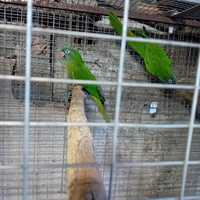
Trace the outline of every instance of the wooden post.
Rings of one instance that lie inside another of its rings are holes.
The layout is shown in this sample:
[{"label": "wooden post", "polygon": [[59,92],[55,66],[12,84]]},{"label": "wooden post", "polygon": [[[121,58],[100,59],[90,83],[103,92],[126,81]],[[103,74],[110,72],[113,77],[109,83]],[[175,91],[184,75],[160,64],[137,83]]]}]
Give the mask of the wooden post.
[{"label": "wooden post", "polygon": [[[68,192],[69,196],[68,200],[106,200],[106,194],[101,175],[97,166],[91,166],[89,167],[73,167],[67,168],[67,173]],[[93,147],[93,142],[92,137],[89,126],[71,127],[68,127],[67,152],[67,164],[86,164],[90,163],[95,164],[96,162]],[[75,123],[83,123],[88,121],[85,115],[84,106],[84,94],[82,91],[80,86],[75,86],[72,91],[72,99],[70,105],[68,116],[68,122]]]}]

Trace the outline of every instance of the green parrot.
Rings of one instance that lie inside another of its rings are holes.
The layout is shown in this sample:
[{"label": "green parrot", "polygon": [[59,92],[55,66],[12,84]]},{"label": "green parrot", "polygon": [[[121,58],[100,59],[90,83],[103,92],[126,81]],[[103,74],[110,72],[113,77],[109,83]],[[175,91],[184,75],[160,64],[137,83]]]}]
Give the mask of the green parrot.
[{"label": "green parrot", "polygon": [[[71,79],[84,80],[96,80],[96,78],[89,69],[88,67],[82,58],[78,50],[75,49],[70,47],[65,46],[62,50],[62,51],[64,54],[64,60],[61,62],[65,65],[68,75],[68,77]],[[99,111],[102,115],[103,119],[107,122],[111,121],[105,109],[105,99],[103,95],[102,94],[100,86],[91,84],[83,84],[82,87],[83,91],[85,91],[95,103]]]},{"label": "green parrot", "polygon": [[[143,59],[145,66],[146,71],[151,75],[157,78],[161,83],[165,83],[174,84],[176,83],[176,78],[174,72],[173,73],[172,62],[170,58],[169,58],[166,52],[160,45],[156,44],[141,42],[136,42],[131,41],[127,42],[128,47],[135,52]],[[110,12],[109,14],[109,18],[110,24],[117,33],[117,34],[122,35],[122,31],[123,27],[121,22],[118,18],[114,13]],[[141,37],[146,38],[148,37],[145,30],[141,31],[137,31],[133,32],[129,31],[127,32],[128,37]]]}]

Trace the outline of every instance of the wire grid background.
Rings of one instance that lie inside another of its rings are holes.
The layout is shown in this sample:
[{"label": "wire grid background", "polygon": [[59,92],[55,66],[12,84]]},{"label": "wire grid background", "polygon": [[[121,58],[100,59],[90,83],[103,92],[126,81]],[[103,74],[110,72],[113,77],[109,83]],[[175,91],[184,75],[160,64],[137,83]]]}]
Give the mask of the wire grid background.
[{"label": "wire grid background", "polygon": [[[26,142],[23,137],[24,131],[23,124],[25,103],[24,99],[25,85],[23,78],[25,74],[25,43],[26,36],[23,31],[23,27],[26,23],[25,15],[26,9],[4,5],[1,9],[1,22],[5,28],[1,29],[0,40],[2,50],[0,59],[1,65],[1,141],[1,199],[21,199],[23,194],[24,199],[66,199],[66,185],[64,175],[64,168],[68,167],[65,162],[67,133],[66,112],[68,86],[63,67],[57,60],[59,59],[59,49],[66,42],[80,49],[87,63],[91,66],[93,71],[102,85],[106,99],[107,109],[113,120],[112,124],[104,124],[97,112],[96,108],[87,97],[86,102],[86,113],[89,120],[94,138],[95,149],[98,163],[103,174],[105,184],[108,194],[112,191],[110,199],[163,199],[168,198],[175,199],[184,194],[189,199],[199,199],[199,142],[198,113],[194,124],[195,111],[191,112],[191,102],[186,102],[182,97],[174,96],[163,87],[170,87],[162,84],[149,84],[151,77],[147,77],[143,70],[142,61],[134,54],[130,55],[129,51],[124,51],[125,37],[122,37],[123,45],[120,44],[120,40],[109,28],[94,26],[94,22],[99,20],[96,16],[65,14],[61,12],[51,14],[45,10],[33,9],[33,28],[32,51],[32,76],[37,77],[31,85],[31,105],[30,112],[31,127],[29,133],[29,141],[28,150],[29,160],[28,165],[24,165],[23,149]],[[174,62],[174,67],[179,85],[169,86],[176,88],[176,91],[183,91],[187,94],[192,95],[194,90],[197,98],[198,84],[194,85],[199,73],[196,77],[198,54],[198,30],[190,30],[190,37],[183,31],[178,34],[167,35],[152,33],[151,38],[161,39]],[[149,104],[154,101],[158,102],[158,114],[153,119],[148,112]],[[28,168],[28,177],[29,187],[25,187],[22,174]],[[157,23],[155,28],[163,32],[163,25]],[[189,146],[188,133],[190,140],[193,132],[191,151]],[[114,172],[112,182],[110,183],[111,168]],[[115,116],[115,112],[120,108],[120,115]],[[186,151],[190,153],[190,159],[185,155]],[[118,95],[122,92],[121,104]],[[52,78],[50,83],[45,77]],[[120,79],[123,69],[123,80]],[[47,27],[51,29],[47,34]],[[51,20],[54,24],[48,24]],[[90,34],[84,34],[86,30]],[[189,43],[178,43],[182,41]],[[164,26],[167,31],[168,26]],[[38,29],[43,31],[38,33]],[[125,14],[127,17],[127,8]]]},{"label": "wire grid background", "polygon": [[[175,10],[179,12],[192,8],[194,6],[198,5],[198,1],[196,0],[163,0],[159,1],[155,0],[131,0],[130,3],[130,7],[129,9],[131,13],[135,12],[133,13],[141,14],[141,12],[148,15],[151,14],[155,15],[155,12],[158,16],[158,14],[162,14],[164,13],[168,15]],[[81,7],[86,6],[91,9],[92,7],[95,8],[101,7],[106,8],[112,8],[118,10],[122,10],[124,7],[124,0],[95,0],[97,1],[91,0],[40,0],[35,0],[32,2],[38,5],[42,5],[49,6],[47,5],[65,6],[72,6],[76,5]],[[26,0],[1,0],[4,2],[10,2],[23,3],[28,1]],[[190,15],[192,15],[191,12]]]}]

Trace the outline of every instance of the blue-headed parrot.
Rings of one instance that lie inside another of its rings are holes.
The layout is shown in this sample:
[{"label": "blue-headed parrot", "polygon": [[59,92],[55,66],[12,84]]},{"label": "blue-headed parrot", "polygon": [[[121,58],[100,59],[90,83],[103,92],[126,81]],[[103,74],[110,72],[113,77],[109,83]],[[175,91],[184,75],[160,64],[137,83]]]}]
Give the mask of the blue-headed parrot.
[{"label": "blue-headed parrot", "polygon": [[[71,47],[69,47],[65,46],[62,50],[63,54],[64,52],[64,57],[62,62],[65,66],[67,71],[68,76],[70,79],[83,80],[96,80],[96,78],[92,73],[87,65],[82,58],[81,55],[78,50]],[[102,93],[101,87],[99,85],[91,84],[81,84],[82,86],[83,92],[84,90],[95,103],[104,120],[109,123],[110,119],[105,109],[105,99]]]}]

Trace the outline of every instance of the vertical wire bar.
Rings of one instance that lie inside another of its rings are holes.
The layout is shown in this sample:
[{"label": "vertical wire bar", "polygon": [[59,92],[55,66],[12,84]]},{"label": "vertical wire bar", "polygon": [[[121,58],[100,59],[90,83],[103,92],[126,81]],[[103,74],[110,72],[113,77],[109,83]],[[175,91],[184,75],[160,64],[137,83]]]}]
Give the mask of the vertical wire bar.
[{"label": "vertical wire bar", "polygon": [[197,72],[195,85],[194,96],[193,94],[192,110],[190,120],[188,133],[187,146],[186,150],[184,166],[182,180],[181,192],[181,196],[180,199],[183,200],[184,200],[185,190],[186,185],[187,177],[188,168],[190,155],[192,142],[193,132],[194,128],[195,118],[196,111],[198,100],[199,91],[200,77],[200,50],[199,48],[198,63],[197,68]]},{"label": "vertical wire bar", "polygon": [[[61,176],[61,186],[60,191],[63,192],[64,192],[64,177],[65,173],[64,173],[66,169],[65,168],[65,163],[67,152],[67,141],[66,143],[67,137],[67,133],[68,135],[67,131],[67,127],[64,127],[64,134],[63,138],[64,140],[63,145],[63,149],[62,153],[63,153],[62,157],[62,161]],[[67,116],[65,113],[65,121],[67,121]]]},{"label": "vertical wire bar", "polygon": [[31,89],[30,84],[31,84],[30,80],[31,74],[31,52],[32,32],[32,0],[28,0],[27,3],[27,26],[26,35],[26,65],[25,84],[25,101],[24,120],[24,136],[23,155],[23,195],[22,199],[24,200],[28,200],[28,189],[29,179],[28,181],[29,171],[28,167],[29,159],[29,142],[30,122],[30,95]]},{"label": "vertical wire bar", "polygon": [[120,58],[120,62],[118,74],[117,91],[116,96],[115,115],[114,129],[113,140],[113,146],[112,159],[112,163],[110,175],[110,179],[108,195],[108,200],[111,200],[112,196],[112,185],[114,181],[115,176],[116,164],[116,153],[118,136],[119,122],[120,107],[121,101],[122,91],[123,73],[124,63],[126,46],[127,36],[128,22],[129,4],[129,0],[125,0],[124,4],[123,23],[123,30],[121,43]]}]

